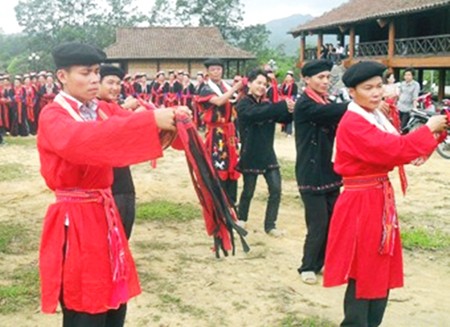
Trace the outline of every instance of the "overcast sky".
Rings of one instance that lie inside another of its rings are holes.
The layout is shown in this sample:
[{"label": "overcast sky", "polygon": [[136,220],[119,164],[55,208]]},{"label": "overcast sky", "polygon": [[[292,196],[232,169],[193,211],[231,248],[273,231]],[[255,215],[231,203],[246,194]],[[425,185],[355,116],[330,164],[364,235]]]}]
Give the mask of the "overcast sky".
[{"label": "overcast sky", "polygon": [[[347,1],[348,0],[322,0],[318,1],[306,0],[240,0],[244,7],[244,25],[250,25],[260,23],[265,23],[271,20],[285,17],[297,14],[309,14],[315,16],[321,15],[323,13],[330,10]],[[21,31],[16,21],[14,8],[17,4],[19,0],[2,1],[0,12],[0,28],[6,33],[13,33]],[[140,6],[143,12],[148,12],[152,6],[153,0],[135,0],[135,3]],[[291,27],[287,27],[289,30]]]}]

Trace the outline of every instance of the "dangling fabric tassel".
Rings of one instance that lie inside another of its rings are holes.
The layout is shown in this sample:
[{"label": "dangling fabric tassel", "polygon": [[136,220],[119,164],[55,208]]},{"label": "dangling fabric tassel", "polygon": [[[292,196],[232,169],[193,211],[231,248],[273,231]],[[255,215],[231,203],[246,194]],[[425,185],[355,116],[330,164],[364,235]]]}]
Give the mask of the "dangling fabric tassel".
[{"label": "dangling fabric tassel", "polygon": [[202,207],[207,234],[214,237],[214,251],[219,259],[221,250],[226,257],[231,250],[233,255],[235,254],[234,233],[234,229],[240,237],[244,252],[248,252],[250,249],[244,238],[248,233],[235,223],[238,219],[236,209],[222,188],[217,173],[212,164],[206,151],[202,140],[191,118],[183,113],[176,114],[176,123],[178,135],[172,145],[176,149],[185,151],[188,167],[194,187]]}]

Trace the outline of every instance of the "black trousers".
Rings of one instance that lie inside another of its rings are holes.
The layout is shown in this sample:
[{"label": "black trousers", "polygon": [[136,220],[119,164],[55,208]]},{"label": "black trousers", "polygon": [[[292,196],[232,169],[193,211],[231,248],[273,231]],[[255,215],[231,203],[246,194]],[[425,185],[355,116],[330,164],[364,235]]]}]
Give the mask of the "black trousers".
[{"label": "black trousers", "polygon": [[120,215],[124,228],[127,239],[129,239],[131,235],[132,230],[135,219],[135,206],[136,198],[134,193],[126,193],[124,194],[114,194],[114,199]]},{"label": "black trousers", "polygon": [[70,310],[66,308],[62,304],[63,320],[63,327],[123,327],[124,325],[126,315],[127,305],[123,303],[118,309],[114,310],[108,310],[107,312],[98,314],[92,314]]},{"label": "black trousers", "polygon": [[292,135],[293,131],[293,123],[288,123],[285,125],[284,132],[288,135]]},{"label": "black trousers", "polygon": [[[263,175],[267,184],[269,193],[269,197],[267,203],[265,215],[264,226],[265,231],[268,232],[276,227],[276,222],[278,214],[281,196],[281,178],[280,171],[278,168],[267,170]],[[244,184],[239,203],[239,220],[248,221],[248,214],[251,200],[252,200],[257,182],[258,174],[243,173]]]},{"label": "black trousers", "polygon": [[322,194],[300,193],[304,204],[307,233],[304,244],[302,264],[298,270],[300,273],[306,271],[313,271],[317,273],[322,269],[324,262],[326,245],[330,221],[335,203],[339,194],[339,190],[336,190]]},{"label": "black trousers", "polygon": [[399,115],[400,113],[401,130],[402,129],[406,126],[408,122],[410,117],[410,113],[408,112],[401,112],[400,110]]},{"label": "black trousers", "polygon": [[350,279],[346,291],[344,301],[344,319],[340,326],[345,327],[376,327],[380,325],[382,321],[387,304],[388,297],[380,299],[371,300],[361,299],[356,299],[356,284],[354,279]]},{"label": "black trousers", "polygon": [[232,203],[232,204],[236,204],[237,198],[237,180],[233,180],[229,179],[227,180],[220,180],[221,185],[223,189],[228,196]]}]

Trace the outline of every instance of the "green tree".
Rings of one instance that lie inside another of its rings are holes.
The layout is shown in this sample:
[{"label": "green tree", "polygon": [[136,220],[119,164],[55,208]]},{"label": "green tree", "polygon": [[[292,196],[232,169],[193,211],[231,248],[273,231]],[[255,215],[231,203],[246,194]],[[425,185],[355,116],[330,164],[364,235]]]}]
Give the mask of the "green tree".
[{"label": "green tree", "polygon": [[237,33],[239,29],[238,26],[243,20],[242,6],[239,0],[176,0],[176,14],[184,25],[213,26],[217,26],[226,40],[231,40],[236,39]]},{"label": "green tree", "polygon": [[263,52],[267,49],[269,32],[263,24],[240,27],[243,20],[242,6],[240,0],[156,0],[149,17],[148,22],[153,26],[214,26],[218,27],[225,40],[240,48],[251,52],[257,55]]},{"label": "green tree", "polygon": [[265,54],[268,50],[269,39],[270,31],[267,30],[266,26],[262,24],[252,25],[243,28],[239,28],[236,36],[231,42],[240,48],[248,51],[254,54],[258,57]]},{"label": "green tree", "polygon": [[92,0],[20,0],[18,5],[15,8],[17,21],[24,29],[25,33],[31,37],[30,46],[34,51],[39,50],[47,50],[57,44],[66,41],[78,40],[95,44],[100,47],[103,48],[113,43],[115,39],[115,29],[119,26],[133,26],[145,20],[145,16],[138,12],[134,4],[134,0],[106,0],[102,3]]},{"label": "green tree", "polygon": [[185,22],[181,23],[179,14],[179,10],[182,10],[177,8],[177,4],[175,0],[156,0],[151,10],[147,22],[152,26],[178,26],[180,25],[185,26],[189,26],[192,22],[189,20]]}]

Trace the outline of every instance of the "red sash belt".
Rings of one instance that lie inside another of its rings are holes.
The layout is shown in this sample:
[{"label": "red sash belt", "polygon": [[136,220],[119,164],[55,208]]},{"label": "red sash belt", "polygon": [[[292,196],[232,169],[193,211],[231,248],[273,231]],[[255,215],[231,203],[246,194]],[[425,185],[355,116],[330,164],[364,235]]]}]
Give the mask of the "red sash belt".
[{"label": "red sash belt", "polygon": [[344,177],[343,180],[344,188],[349,191],[356,190],[367,190],[375,188],[380,188],[383,190],[384,198],[384,203],[382,223],[383,228],[379,251],[380,254],[384,255],[388,254],[392,256],[394,249],[396,231],[399,227],[395,204],[394,192],[388,177],[386,174],[380,174],[376,175],[361,176],[349,177]]},{"label": "red sash belt", "polygon": [[71,189],[57,190],[55,191],[57,202],[86,203],[98,203],[103,205],[105,212],[108,228],[108,237],[110,260],[113,282],[119,282],[125,280],[127,274],[125,260],[125,251],[120,234],[119,228],[120,220],[117,214],[117,211],[111,190],[109,189],[90,189],[86,190],[80,189]]}]

